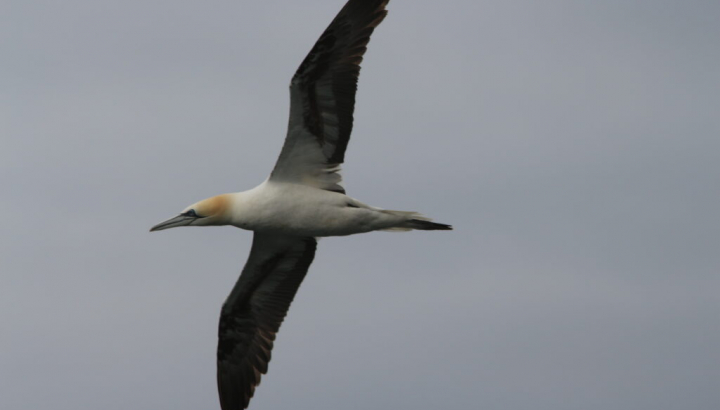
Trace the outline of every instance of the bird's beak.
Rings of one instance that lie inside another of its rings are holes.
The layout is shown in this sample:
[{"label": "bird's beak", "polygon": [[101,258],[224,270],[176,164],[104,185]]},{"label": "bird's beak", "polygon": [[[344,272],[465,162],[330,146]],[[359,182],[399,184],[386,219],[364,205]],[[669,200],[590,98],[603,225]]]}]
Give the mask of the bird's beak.
[{"label": "bird's beak", "polygon": [[186,226],[191,224],[196,218],[192,216],[183,215],[179,215],[175,217],[160,223],[154,226],[150,230],[150,232],[157,231],[182,226]]}]

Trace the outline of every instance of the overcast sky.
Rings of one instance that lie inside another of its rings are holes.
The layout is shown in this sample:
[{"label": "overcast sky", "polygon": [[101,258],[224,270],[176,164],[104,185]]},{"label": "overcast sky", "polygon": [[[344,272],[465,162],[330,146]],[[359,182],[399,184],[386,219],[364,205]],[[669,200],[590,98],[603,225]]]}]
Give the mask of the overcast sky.
[{"label": "overcast sky", "polygon": [[[375,32],[364,62],[344,176],[349,195],[388,209],[416,210],[455,227],[453,232],[376,233],[320,240],[317,256],[279,334],[270,366],[250,409],[641,410],[720,409],[720,3],[712,0],[497,1],[477,0],[391,0],[388,17]],[[150,234],[147,229],[198,200],[220,193],[249,189],[267,177],[281,148],[287,122],[289,77],[343,4],[343,0],[187,1],[4,0],[0,6],[0,118],[0,409],[38,410],[219,409],[214,377],[218,311],[247,257],[253,234],[233,228],[180,229]]]}]

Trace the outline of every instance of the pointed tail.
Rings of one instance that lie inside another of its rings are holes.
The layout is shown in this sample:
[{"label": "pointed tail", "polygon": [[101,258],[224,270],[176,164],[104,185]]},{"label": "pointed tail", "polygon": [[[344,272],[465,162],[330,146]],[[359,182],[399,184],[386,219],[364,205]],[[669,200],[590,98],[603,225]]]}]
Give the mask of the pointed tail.
[{"label": "pointed tail", "polygon": [[451,225],[437,223],[425,220],[417,219],[412,219],[408,221],[402,226],[412,229],[421,230],[451,230],[453,229]]},{"label": "pointed tail", "polygon": [[397,225],[383,230],[388,231],[427,230],[451,230],[453,229],[451,225],[431,222],[430,219],[416,212],[385,210],[378,210],[381,212],[405,219]]}]

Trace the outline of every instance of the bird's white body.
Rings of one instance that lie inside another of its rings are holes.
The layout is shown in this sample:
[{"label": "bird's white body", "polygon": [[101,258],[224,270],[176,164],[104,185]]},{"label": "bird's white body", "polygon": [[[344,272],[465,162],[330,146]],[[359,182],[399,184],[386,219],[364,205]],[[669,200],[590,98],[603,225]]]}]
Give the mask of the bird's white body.
[{"label": "bird's white body", "polygon": [[267,180],[258,186],[247,191],[223,195],[220,200],[227,201],[225,214],[228,224],[244,229],[259,232],[311,237],[341,236],[380,230],[408,230],[402,226],[407,220],[421,218],[415,212],[390,211],[372,207],[343,194],[298,184]]}]

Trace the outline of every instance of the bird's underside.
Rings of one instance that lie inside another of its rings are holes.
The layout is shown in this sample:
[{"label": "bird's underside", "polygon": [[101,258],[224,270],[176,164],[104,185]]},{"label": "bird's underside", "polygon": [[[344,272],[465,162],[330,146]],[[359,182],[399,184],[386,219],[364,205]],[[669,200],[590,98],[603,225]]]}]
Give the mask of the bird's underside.
[{"label": "bird's underside", "polygon": [[345,195],[339,172],[352,129],[356,89],[361,62],[371,35],[386,15],[387,0],[349,0],[321,36],[297,70],[290,84],[291,109],[287,135],[277,162],[268,180],[255,189],[241,193],[220,195],[197,203],[187,208],[178,216],[155,226],[150,231],[182,226],[231,225],[255,231],[252,248],[244,269],[222,308],[219,324],[217,358],[217,381],[222,410],[246,409],[262,376],[267,372],[275,337],[294,297],[315,255],[317,236],[345,235],[376,230],[450,230],[451,226],[432,222],[413,212],[390,211],[368,206]]}]

